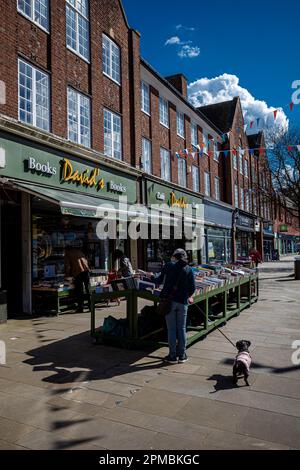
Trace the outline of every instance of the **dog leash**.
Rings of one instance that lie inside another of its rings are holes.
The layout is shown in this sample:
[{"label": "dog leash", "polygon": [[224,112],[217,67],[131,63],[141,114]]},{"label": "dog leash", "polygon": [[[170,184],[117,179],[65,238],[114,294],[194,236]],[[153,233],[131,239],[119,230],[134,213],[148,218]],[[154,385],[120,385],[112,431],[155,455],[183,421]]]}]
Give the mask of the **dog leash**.
[{"label": "dog leash", "polygon": [[218,327],[217,329],[227,340],[236,350],[236,345],[234,345],[234,343],[221,331]]},{"label": "dog leash", "polygon": [[[222,332],[219,328],[216,328],[226,339],[236,350],[236,345]],[[201,313],[203,315],[205,315],[201,308],[196,304],[194,304]]]}]

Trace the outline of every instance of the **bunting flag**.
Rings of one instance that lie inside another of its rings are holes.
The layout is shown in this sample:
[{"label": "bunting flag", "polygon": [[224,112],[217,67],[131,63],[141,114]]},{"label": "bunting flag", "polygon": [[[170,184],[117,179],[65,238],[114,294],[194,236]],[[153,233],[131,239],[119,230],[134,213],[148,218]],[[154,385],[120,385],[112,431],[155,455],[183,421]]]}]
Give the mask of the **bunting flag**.
[{"label": "bunting flag", "polygon": [[274,120],[276,121],[277,116],[278,112],[278,110],[275,110],[274,113]]},{"label": "bunting flag", "polygon": [[192,152],[191,154],[193,159],[194,161],[197,153],[197,152]]},{"label": "bunting flag", "polygon": [[184,155],[187,156],[189,155],[189,150],[188,149],[184,149],[183,152]]},{"label": "bunting flag", "polygon": [[225,158],[228,156],[229,152],[228,150],[225,150],[224,153]]},{"label": "bunting flag", "polygon": [[293,146],[288,146],[288,151],[291,152],[293,150]]},{"label": "bunting flag", "polygon": [[293,111],[294,103],[293,101],[292,101],[289,106],[290,106],[290,111],[292,112]]},{"label": "bunting flag", "polygon": [[175,155],[179,160],[180,157],[180,153],[176,152]]},{"label": "bunting flag", "polygon": [[201,157],[203,157],[204,153],[203,149],[201,149],[199,155]]},{"label": "bunting flag", "polygon": [[258,118],[256,119],[257,125],[258,128],[260,123],[261,118]]},{"label": "bunting flag", "polygon": [[264,148],[260,148],[259,150],[259,154],[260,156],[264,154],[264,150],[266,150]]},{"label": "bunting flag", "polygon": [[236,149],[232,149],[233,156],[234,155],[238,154],[237,153]]},{"label": "bunting flag", "polygon": [[254,121],[251,121],[250,124],[250,129],[252,129],[254,125]]},{"label": "bunting flag", "polygon": [[245,134],[248,126],[246,123],[244,126],[244,132]]},{"label": "bunting flag", "polygon": [[297,149],[300,153],[300,145],[297,145]]},{"label": "bunting flag", "polygon": [[252,149],[250,149],[250,156],[254,156],[254,150]]}]

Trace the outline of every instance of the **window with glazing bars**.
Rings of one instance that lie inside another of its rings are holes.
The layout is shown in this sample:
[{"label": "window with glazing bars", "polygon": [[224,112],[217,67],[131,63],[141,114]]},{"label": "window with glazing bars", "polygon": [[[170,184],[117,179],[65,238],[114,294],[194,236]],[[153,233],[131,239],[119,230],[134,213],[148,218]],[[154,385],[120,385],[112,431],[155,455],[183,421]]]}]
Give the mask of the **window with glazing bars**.
[{"label": "window with glazing bars", "polygon": [[17,0],[17,8],[19,12],[38,25],[47,31],[49,27],[49,0]]},{"label": "window with glazing bars", "polygon": [[102,51],[103,69],[103,73],[120,85],[121,81],[120,62],[120,48],[107,36],[103,34]]},{"label": "window with glazing bars", "polygon": [[121,118],[120,116],[106,109],[104,111],[104,153],[109,156],[118,160],[122,160],[122,139]]},{"label": "window with glazing bars", "polygon": [[193,187],[193,191],[198,192],[200,191],[199,172],[199,168],[194,165],[192,167],[192,173]]},{"label": "window with glazing bars", "polygon": [[177,112],[177,133],[179,136],[184,138],[185,137],[184,120],[184,114],[180,112]]},{"label": "window with glazing bars", "polygon": [[169,127],[169,108],[168,101],[161,97],[159,99],[159,115],[160,123],[165,126],[168,127]]},{"label": "window with glazing bars", "polygon": [[141,84],[141,107],[142,111],[150,115],[150,94],[149,85],[146,83],[142,81]]},{"label": "window with glazing bars", "polygon": [[186,187],[187,183],[187,167],[186,160],[183,158],[179,158],[178,161],[178,184],[183,187]]},{"label": "window with glazing bars", "polygon": [[161,165],[161,178],[165,180],[166,181],[170,181],[171,179],[171,170],[170,153],[169,151],[163,148],[160,149]]},{"label": "window with glazing bars", "polygon": [[19,120],[27,124],[30,124],[47,131],[50,131],[50,101],[49,97],[50,91],[50,83],[49,76],[45,73],[22,60],[18,60],[18,110]]},{"label": "window with glazing bars", "polygon": [[151,154],[151,143],[148,139],[144,138],[142,140],[142,167],[143,171],[147,172],[147,173],[151,174],[152,168],[152,164],[151,159],[152,161]]},{"label": "window with glazing bars", "polygon": [[68,137],[70,141],[80,144],[86,147],[90,147],[91,143],[91,135],[90,112],[90,98],[76,91],[72,88],[68,86]]},{"label": "window with glazing bars", "polygon": [[82,57],[87,60],[89,60],[89,11],[88,13],[89,7],[88,0],[66,0],[66,34],[67,46]]}]

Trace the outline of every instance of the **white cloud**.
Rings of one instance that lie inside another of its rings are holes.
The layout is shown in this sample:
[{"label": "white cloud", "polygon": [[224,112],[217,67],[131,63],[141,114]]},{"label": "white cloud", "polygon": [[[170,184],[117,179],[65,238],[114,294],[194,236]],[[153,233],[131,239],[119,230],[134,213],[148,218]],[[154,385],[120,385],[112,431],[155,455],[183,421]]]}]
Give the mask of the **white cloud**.
[{"label": "white cloud", "polygon": [[193,27],[187,27],[181,24],[180,24],[176,26],[176,29],[179,30],[184,29],[182,30],[190,31],[194,31],[197,29]]},{"label": "white cloud", "polygon": [[[273,111],[278,110],[275,126],[280,127],[287,127],[289,122],[287,117],[282,108],[276,108],[269,106],[266,102],[257,99],[245,88],[241,87],[237,76],[226,73],[212,79],[204,78],[197,80],[188,86],[189,99],[193,105],[197,107],[231,100],[235,97],[239,96],[241,100],[246,124],[250,124],[251,121],[256,121],[251,131],[248,125],[247,133],[254,133],[263,128],[270,128],[274,126],[274,116]],[[257,117],[266,120],[266,125],[260,120],[260,127],[257,127]]]},{"label": "white cloud", "polygon": [[197,46],[193,46],[186,44],[185,46],[184,44],[178,53],[178,56],[181,58],[194,58],[199,56],[200,54],[200,48]]},{"label": "white cloud", "polygon": [[182,43],[179,37],[178,36],[174,36],[170,38],[166,41],[165,46],[170,45],[178,45],[182,44]]}]

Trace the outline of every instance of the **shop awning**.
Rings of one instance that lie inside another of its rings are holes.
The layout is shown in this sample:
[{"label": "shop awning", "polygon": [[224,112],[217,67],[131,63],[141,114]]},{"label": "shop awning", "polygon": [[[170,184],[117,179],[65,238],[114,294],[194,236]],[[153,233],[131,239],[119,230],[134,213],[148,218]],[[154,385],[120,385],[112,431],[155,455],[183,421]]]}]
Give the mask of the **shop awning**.
[{"label": "shop awning", "polygon": [[131,212],[124,208],[120,209],[118,203],[118,202],[104,199],[99,197],[95,197],[70,191],[63,191],[63,190],[44,187],[37,185],[14,181],[14,186],[21,191],[28,193],[41,199],[57,205],[60,207],[62,214],[81,217],[100,218],[109,212],[113,215],[117,213],[119,214],[123,213],[130,217],[134,217],[138,216],[138,213],[133,211]]}]

